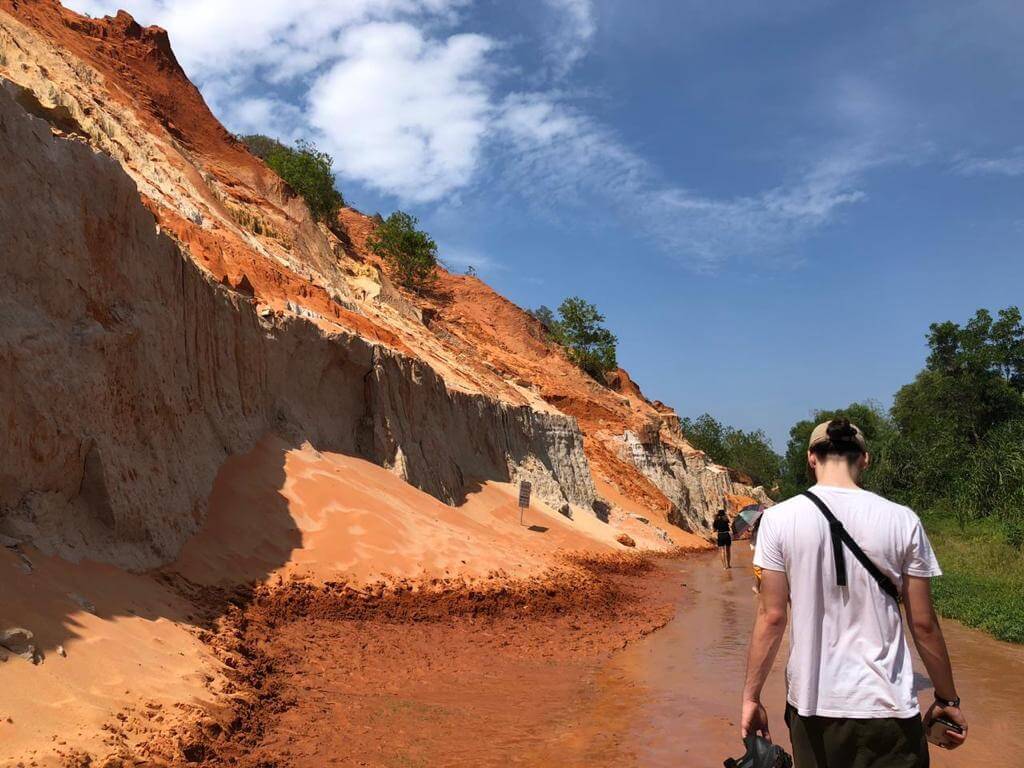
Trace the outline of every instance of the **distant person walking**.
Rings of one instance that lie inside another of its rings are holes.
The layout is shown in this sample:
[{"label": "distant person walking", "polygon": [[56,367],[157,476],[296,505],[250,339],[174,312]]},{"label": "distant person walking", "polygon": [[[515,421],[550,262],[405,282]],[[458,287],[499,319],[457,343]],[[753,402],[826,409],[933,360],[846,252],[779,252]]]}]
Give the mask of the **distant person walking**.
[{"label": "distant person walking", "polygon": [[[844,418],[817,425],[810,438],[807,459],[817,483],[806,493],[775,505],[760,523],[754,562],[763,569],[758,611],[750,644],[741,718],[741,734],[755,732],[770,739],[767,713],[759,697],[786,628],[788,605],[792,606],[786,720],[790,730],[796,768],[927,768],[929,761],[926,734],[950,750],[964,742],[967,731],[943,635],[932,604],[930,578],[942,574],[917,514],[856,485],[870,459],[863,433]],[[899,598],[905,606],[908,627],[934,686],[935,699],[922,720],[914,690],[911,657],[902,625]],[[962,728],[962,734],[933,722],[938,716]]]},{"label": "distant person walking", "polygon": [[724,570],[731,568],[731,547],[732,539],[730,529],[730,523],[725,509],[721,508],[717,513],[713,521],[712,527],[717,537],[717,546],[721,554],[721,558]]}]

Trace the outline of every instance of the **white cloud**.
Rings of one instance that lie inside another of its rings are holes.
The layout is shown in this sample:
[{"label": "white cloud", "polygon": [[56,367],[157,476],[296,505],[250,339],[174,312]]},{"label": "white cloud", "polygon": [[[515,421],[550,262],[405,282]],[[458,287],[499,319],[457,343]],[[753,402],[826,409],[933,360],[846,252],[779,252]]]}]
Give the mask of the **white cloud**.
[{"label": "white cloud", "polygon": [[[520,91],[508,84],[529,82],[535,74],[510,67],[498,72],[494,54],[502,43],[479,34],[449,34],[471,0],[136,0],[128,5],[141,23],[168,27],[175,51],[221,119],[233,130],[268,133],[285,139],[312,138],[333,155],[342,184],[354,180],[410,204],[448,201],[486,174],[488,199],[514,194],[541,216],[572,209],[574,217],[598,224],[611,217],[649,237],[663,249],[697,269],[713,269],[727,258],[757,255],[769,258],[830,221],[840,209],[864,197],[857,186],[864,172],[879,161],[868,146],[848,141],[784,185],[731,197],[710,197],[670,182],[605,125],[567,104],[561,93]],[[546,41],[550,48],[548,75],[563,79],[586,54],[597,28],[592,0],[540,0],[556,17]],[[843,97],[859,115],[876,114],[878,101],[868,89],[850,86]],[[95,14],[113,12],[121,0],[73,0],[69,5]],[[448,259],[486,267],[484,261],[455,253]]]},{"label": "white cloud", "polygon": [[981,175],[990,175],[1017,176],[1024,175],[1024,145],[1016,148],[1007,156],[987,158],[971,157],[961,158],[955,165],[955,170],[961,174],[970,176]]},{"label": "white cloud", "polygon": [[[495,43],[482,35],[460,34],[445,38],[429,37],[423,30],[452,23],[467,0],[153,0],[137,0],[129,5],[140,23],[167,27],[177,56],[201,88],[212,110],[234,131],[267,133],[283,139],[313,138],[332,154],[342,179],[353,179],[410,202],[433,202],[470,183],[477,165],[492,106],[485,59]],[[68,5],[95,15],[114,12],[120,0],[75,0]]]},{"label": "white cloud", "polygon": [[580,61],[585,57],[597,28],[596,16],[591,0],[543,0],[560,18],[554,25],[549,41],[550,49],[548,56],[553,75],[557,78],[564,77]]},{"label": "white cloud", "polygon": [[[337,37],[343,31],[360,24],[404,18],[433,19],[450,17],[469,0],[134,0],[127,3],[133,16],[142,24],[157,24],[170,30],[175,51],[186,70],[203,82],[233,73],[262,71],[270,81],[308,73],[334,57]],[[125,4],[124,0],[64,0],[69,7],[95,15],[112,14]]]},{"label": "white cloud", "polygon": [[481,143],[489,125],[491,109],[489,89],[480,78],[492,42],[485,36],[462,34],[440,41],[429,41],[411,24],[363,24],[342,37],[340,44],[342,59],[314,82],[309,94],[309,121],[322,136],[325,148],[333,154],[341,174],[413,202],[434,201],[469,183],[477,167]]},{"label": "white cloud", "polygon": [[528,201],[534,201],[540,214],[573,209],[573,216],[589,213],[597,222],[614,216],[655,241],[663,249],[697,270],[712,271],[728,258],[748,256],[772,257],[831,220],[841,208],[864,199],[864,194],[857,186],[866,171],[884,161],[872,145],[851,143],[835,148],[810,165],[790,183],[751,194],[727,198],[710,197],[665,182],[654,168],[601,124],[539,94],[518,94],[509,98],[497,125],[507,133],[517,150],[506,162],[502,177]]},{"label": "white cloud", "polygon": [[579,136],[580,121],[565,112],[561,106],[545,94],[513,93],[506,97],[496,122],[497,127],[505,131],[515,144],[528,146],[539,143],[544,144],[566,136]]},{"label": "white cloud", "polygon": [[297,129],[304,119],[301,110],[294,105],[276,98],[256,97],[243,97],[241,98],[222,98],[218,101],[227,105],[227,111],[221,113],[220,119],[231,126],[234,131],[240,134],[262,133],[272,136],[285,143],[292,143],[302,135]]}]

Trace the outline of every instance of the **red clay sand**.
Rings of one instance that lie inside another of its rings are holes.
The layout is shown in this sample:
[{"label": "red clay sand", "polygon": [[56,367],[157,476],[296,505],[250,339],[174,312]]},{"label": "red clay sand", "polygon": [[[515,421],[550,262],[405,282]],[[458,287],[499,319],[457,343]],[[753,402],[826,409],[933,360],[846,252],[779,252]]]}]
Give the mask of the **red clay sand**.
[{"label": "red clay sand", "polygon": [[[670,592],[676,588],[653,563],[642,558],[616,555],[573,563],[544,578],[468,590],[457,584],[365,590],[297,583],[259,590],[249,607],[230,616],[224,631],[210,642],[229,663],[242,703],[219,718],[214,729],[208,722],[183,741],[186,754],[204,766],[290,766],[308,768],[330,765],[394,766],[399,765],[550,765],[548,734],[568,731],[593,693],[593,676],[609,655],[666,623],[672,615]],[[587,764],[612,766],[618,753],[612,734],[601,760]]]}]

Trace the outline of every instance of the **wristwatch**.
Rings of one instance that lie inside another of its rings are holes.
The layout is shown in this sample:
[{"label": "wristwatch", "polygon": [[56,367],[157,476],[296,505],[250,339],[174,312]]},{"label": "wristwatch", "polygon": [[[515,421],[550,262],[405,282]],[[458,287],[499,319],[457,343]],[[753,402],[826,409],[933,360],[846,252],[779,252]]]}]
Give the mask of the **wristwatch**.
[{"label": "wristwatch", "polygon": [[951,700],[942,698],[936,694],[935,699],[936,703],[944,707],[951,708],[959,708],[961,703],[960,697],[955,697],[957,698]]}]

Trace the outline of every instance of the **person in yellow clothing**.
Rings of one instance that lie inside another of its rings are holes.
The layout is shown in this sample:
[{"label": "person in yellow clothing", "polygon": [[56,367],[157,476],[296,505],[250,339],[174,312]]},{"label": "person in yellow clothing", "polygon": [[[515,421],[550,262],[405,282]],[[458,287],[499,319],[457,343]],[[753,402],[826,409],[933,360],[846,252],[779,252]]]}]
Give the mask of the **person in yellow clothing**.
[{"label": "person in yellow clothing", "polygon": [[[754,585],[752,589],[755,594],[759,595],[763,569],[759,566],[755,564],[751,566],[754,576]],[[757,535],[761,520],[760,515],[755,521],[751,528],[750,539],[749,543],[752,551],[756,550]]]}]

